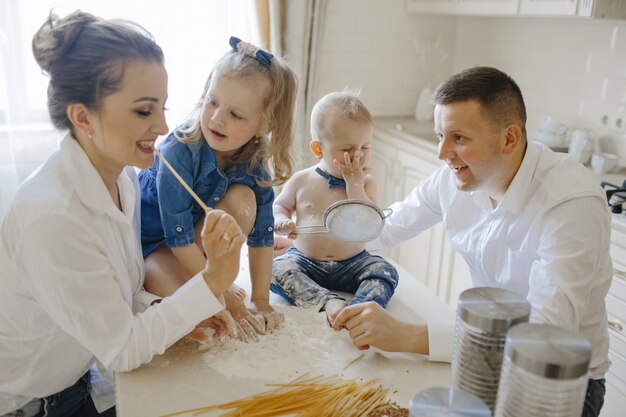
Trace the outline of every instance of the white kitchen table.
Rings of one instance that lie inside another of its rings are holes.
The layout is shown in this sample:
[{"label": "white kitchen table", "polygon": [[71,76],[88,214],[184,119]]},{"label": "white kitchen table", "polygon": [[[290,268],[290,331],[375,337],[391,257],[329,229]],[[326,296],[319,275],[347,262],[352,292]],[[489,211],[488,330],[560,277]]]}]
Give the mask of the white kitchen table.
[{"label": "white kitchen table", "polygon": [[[149,363],[131,372],[116,373],[117,417],[153,417],[184,410],[232,401],[268,390],[267,383],[286,383],[298,376],[288,369],[284,369],[282,380],[276,380],[276,368],[263,370],[263,352],[259,350],[259,371],[253,376],[229,375],[207,366],[203,358],[206,352],[199,351],[197,345],[179,342],[168,349],[164,355],[157,356]],[[389,389],[388,398],[404,407],[408,407],[408,402],[413,395],[430,386],[450,386],[450,365],[446,363],[430,362],[425,356],[402,353],[388,353],[373,348],[367,351],[359,351],[350,344],[347,331],[343,330],[335,337],[340,337],[343,348],[332,353],[343,357],[336,359],[347,364],[364,352],[364,357],[345,369],[331,369],[322,365],[313,365],[309,371],[311,375],[339,375],[346,379],[356,378],[377,379],[379,384]],[[396,265],[400,276],[399,285],[388,306],[388,310],[407,321],[416,322],[427,322],[454,323],[454,311],[430,290],[419,282],[400,266]],[[237,281],[243,288],[249,288],[249,278],[247,270],[247,259],[242,257],[242,269]],[[293,352],[294,358],[285,358],[287,364],[307,355],[304,348]],[[272,293],[271,300],[273,304],[287,304],[282,298]],[[318,313],[311,309],[312,320]],[[219,415],[210,412],[208,416]],[[329,327],[327,332],[335,332]]]}]

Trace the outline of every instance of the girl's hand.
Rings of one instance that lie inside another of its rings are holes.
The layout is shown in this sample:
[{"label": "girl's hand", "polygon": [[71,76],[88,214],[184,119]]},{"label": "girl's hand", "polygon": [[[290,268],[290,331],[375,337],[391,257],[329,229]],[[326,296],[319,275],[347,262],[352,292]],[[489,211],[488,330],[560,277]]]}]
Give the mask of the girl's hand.
[{"label": "girl's hand", "polygon": [[362,152],[360,150],[355,152],[354,157],[351,159],[348,152],[344,152],[344,159],[343,164],[337,160],[333,160],[335,164],[340,171],[347,184],[354,185],[364,185],[366,177],[370,170],[368,166],[368,160],[361,160],[362,156]]},{"label": "girl's hand", "polygon": [[286,235],[290,239],[295,239],[297,236],[296,224],[290,219],[285,218],[275,221],[275,232],[282,235]]},{"label": "girl's hand", "polygon": [[280,328],[285,320],[284,314],[273,309],[268,300],[264,299],[251,300],[251,304],[250,308],[251,310],[264,318],[266,325],[265,327],[267,331],[272,331]]},{"label": "girl's hand", "polygon": [[247,309],[242,299],[228,290],[224,295],[224,299],[226,304],[226,308],[232,320],[228,320],[227,325],[230,336],[247,342],[253,340],[258,342],[258,334],[265,334],[265,326],[251,311]]},{"label": "girl's hand", "polygon": [[228,289],[235,279],[239,271],[240,258],[241,248],[246,238],[241,229],[233,217],[221,210],[211,210],[206,213],[204,224],[201,234],[203,247],[207,256],[207,260],[205,268],[202,273],[207,284],[213,293],[217,296],[223,294],[226,289]]}]

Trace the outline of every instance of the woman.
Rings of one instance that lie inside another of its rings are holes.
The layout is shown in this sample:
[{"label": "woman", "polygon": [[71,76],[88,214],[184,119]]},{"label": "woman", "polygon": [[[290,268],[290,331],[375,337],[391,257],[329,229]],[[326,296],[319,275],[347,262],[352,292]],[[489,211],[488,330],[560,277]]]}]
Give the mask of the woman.
[{"label": "woman", "polygon": [[[139,212],[136,175],[131,167],[146,168],[154,162],[152,147],[157,137],[168,132],[163,109],[167,96],[167,77],[161,49],[144,29],[128,21],[104,20],[78,10],[61,20],[52,13],[33,38],[33,52],[40,67],[49,75],[48,106],[54,127],[68,131],[59,148],[19,189],[0,226],[0,398],[0,415],[53,416],[98,415],[88,394],[90,369],[95,362],[110,371],[128,371],[145,363],[191,331],[198,323],[224,309],[219,297],[233,282],[239,269],[240,249],[245,237],[232,217],[218,210],[207,213],[201,239],[208,258],[205,268],[171,296],[156,304],[157,297],[142,290],[144,267],[138,238]],[[114,408],[105,415],[114,415]]]}]

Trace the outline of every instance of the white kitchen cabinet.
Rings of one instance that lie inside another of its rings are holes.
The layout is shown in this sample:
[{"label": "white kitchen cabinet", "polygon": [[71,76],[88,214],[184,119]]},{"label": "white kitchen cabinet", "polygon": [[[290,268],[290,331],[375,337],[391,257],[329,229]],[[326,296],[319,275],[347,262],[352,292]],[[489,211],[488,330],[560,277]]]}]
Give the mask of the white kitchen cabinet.
[{"label": "white kitchen cabinet", "polygon": [[519,14],[524,15],[561,16],[575,16],[601,18],[609,18],[622,19],[626,18],[626,1],[622,0],[520,0]]},{"label": "white kitchen cabinet", "polygon": [[407,0],[407,10],[411,12],[445,14],[463,16],[473,15],[482,16],[496,15],[547,16],[561,16],[626,19],[626,0],[621,0]]},{"label": "white kitchen cabinet", "polygon": [[520,14],[525,15],[550,15],[571,16],[575,16],[577,13],[577,6],[578,8],[577,0],[520,0]]},{"label": "white kitchen cabinet", "polygon": [[439,13],[453,13],[456,1],[457,0],[407,0],[407,10],[410,12]]},{"label": "white kitchen cabinet", "polygon": [[511,15],[517,13],[519,0],[408,0],[407,6],[407,10],[411,12],[437,13],[467,15]]},{"label": "white kitchen cabinet", "polygon": [[613,281],[606,300],[609,323],[609,358],[611,362],[611,366],[606,376],[607,388],[604,407],[601,413],[602,417],[614,417],[623,416],[626,409],[626,330],[624,326],[626,322],[626,218],[623,214],[619,215],[614,214],[611,242],[611,256],[613,260],[614,268]]},{"label": "white kitchen cabinet", "polygon": [[[437,143],[432,128],[432,124],[417,124],[412,118],[381,118],[376,120],[371,165],[378,184],[380,206],[386,207],[392,203],[404,199],[421,180],[436,170],[442,163],[437,157]],[[461,256],[453,250],[447,238],[442,224],[438,224],[412,239],[383,253],[394,260],[454,308],[455,308],[459,293],[472,286],[469,268]],[[400,131],[395,128],[402,125],[408,130]]]},{"label": "white kitchen cabinet", "polygon": [[456,13],[463,15],[479,15],[483,16],[488,15],[515,15],[518,11],[519,0],[457,0],[456,9]]}]

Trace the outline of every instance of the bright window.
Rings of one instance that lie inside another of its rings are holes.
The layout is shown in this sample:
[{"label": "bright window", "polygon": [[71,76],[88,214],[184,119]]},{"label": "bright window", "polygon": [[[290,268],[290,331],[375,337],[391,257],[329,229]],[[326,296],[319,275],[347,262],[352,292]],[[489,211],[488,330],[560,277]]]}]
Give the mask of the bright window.
[{"label": "bright window", "polygon": [[32,55],[31,40],[52,9],[61,17],[77,9],[105,18],[121,18],[135,21],[150,31],[164,51],[166,67],[169,75],[167,111],[166,117],[170,130],[185,119],[198,99],[214,63],[229,49],[228,40],[231,35],[260,45],[255,0],[24,0],[0,0],[0,216],[12,197],[19,183],[47,158],[56,147],[60,137],[49,121],[46,93],[48,78],[42,74]]},{"label": "bright window", "polygon": [[24,130],[26,125],[47,124],[46,95],[47,77],[43,76],[32,55],[31,40],[33,35],[43,22],[52,8],[62,16],[78,9],[106,18],[122,18],[136,21],[150,31],[164,51],[169,78],[168,121],[171,129],[188,114],[201,92],[207,77],[216,60],[228,50],[228,39],[232,35],[256,44],[260,43],[255,7],[253,0],[96,0],[0,0],[0,132],[15,129]]}]

